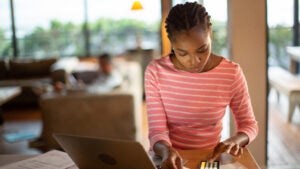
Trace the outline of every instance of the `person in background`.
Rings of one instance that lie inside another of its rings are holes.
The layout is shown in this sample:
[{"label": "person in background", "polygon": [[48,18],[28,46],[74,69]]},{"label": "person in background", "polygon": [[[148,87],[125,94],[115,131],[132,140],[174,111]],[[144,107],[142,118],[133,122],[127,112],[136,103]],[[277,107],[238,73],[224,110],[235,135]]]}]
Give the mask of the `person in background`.
[{"label": "person in background", "polygon": [[65,84],[64,83],[60,81],[56,81],[55,83],[54,81],[53,88],[55,92],[60,92],[65,89]]},{"label": "person in background", "polygon": [[94,91],[97,92],[105,92],[110,91],[120,86],[123,80],[122,77],[121,73],[115,68],[112,62],[112,59],[110,54],[104,53],[105,54],[101,54],[98,58],[98,64],[99,66],[98,73],[97,77],[93,80],[91,84],[88,85],[88,90]]},{"label": "person in background", "polygon": [[114,69],[112,62],[112,59],[110,55],[106,53],[103,54],[98,57],[99,71],[101,74],[110,75],[113,73]]},{"label": "person in background", "polygon": [[108,92],[120,86],[122,82],[122,76],[118,70],[114,67],[111,56],[109,54],[105,53],[100,55],[97,58],[97,63],[98,67],[97,71],[85,72],[75,72],[68,75],[66,79],[66,83],[65,83],[61,81],[56,81],[53,85],[53,87],[54,91],[58,92],[62,92],[66,90],[72,91],[72,90],[76,91],[77,90],[85,90],[95,93],[93,92],[98,92],[102,93],[104,92]]},{"label": "person in background", "polygon": [[[258,126],[254,114],[245,77],[241,68],[238,64],[211,52],[213,35],[210,17],[204,6],[195,2],[187,2],[175,6],[171,9],[165,21],[166,25],[165,27],[172,47],[171,53],[164,57],[152,61],[147,67],[145,73],[145,88],[149,130],[150,149],[154,151],[154,154],[162,158],[162,169],[182,169],[182,159],[176,149],[213,149],[213,153],[208,156],[207,161],[213,161],[217,160],[221,153],[225,152],[235,156],[241,156],[243,153],[243,148],[252,142],[258,134]],[[229,138],[221,141],[222,121],[228,105],[232,112],[236,123],[237,133]]]}]

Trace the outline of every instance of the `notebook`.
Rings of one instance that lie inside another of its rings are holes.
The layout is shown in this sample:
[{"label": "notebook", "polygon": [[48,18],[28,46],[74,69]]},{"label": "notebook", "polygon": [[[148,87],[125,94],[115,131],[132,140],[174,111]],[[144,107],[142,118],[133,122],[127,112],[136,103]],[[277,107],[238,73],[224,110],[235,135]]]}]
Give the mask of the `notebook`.
[{"label": "notebook", "polygon": [[156,169],[156,168],[150,157],[140,143],[135,141],[119,140],[115,139],[99,138],[85,137],[72,135],[62,134],[54,134],[54,137],[74,162],[78,168],[83,169]]}]

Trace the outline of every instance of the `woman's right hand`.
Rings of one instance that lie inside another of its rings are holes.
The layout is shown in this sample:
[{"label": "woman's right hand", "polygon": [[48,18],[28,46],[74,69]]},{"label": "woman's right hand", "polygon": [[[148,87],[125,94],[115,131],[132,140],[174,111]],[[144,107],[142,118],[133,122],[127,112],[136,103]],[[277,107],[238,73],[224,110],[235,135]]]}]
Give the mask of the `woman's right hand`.
[{"label": "woman's right hand", "polygon": [[161,169],[182,169],[183,167],[182,163],[182,159],[178,152],[167,142],[162,140],[155,143],[153,149],[156,155],[160,156],[162,158]]},{"label": "woman's right hand", "polygon": [[161,166],[162,169],[182,169],[182,159],[179,154],[174,148],[170,147],[168,155],[169,156],[165,159],[163,159]]}]

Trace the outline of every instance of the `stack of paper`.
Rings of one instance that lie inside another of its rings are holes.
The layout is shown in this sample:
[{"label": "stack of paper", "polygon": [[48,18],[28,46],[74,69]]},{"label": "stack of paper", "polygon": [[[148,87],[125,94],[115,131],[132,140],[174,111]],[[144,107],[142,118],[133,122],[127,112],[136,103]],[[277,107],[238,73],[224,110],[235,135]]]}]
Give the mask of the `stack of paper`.
[{"label": "stack of paper", "polygon": [[55,150],[51,150],[51,151],[45,153],[37,156],[35,157],[20,161],[10,164],[0,167],[0,169],[47,169],[78,169],[75,164],[69,156],[64,152]]}]

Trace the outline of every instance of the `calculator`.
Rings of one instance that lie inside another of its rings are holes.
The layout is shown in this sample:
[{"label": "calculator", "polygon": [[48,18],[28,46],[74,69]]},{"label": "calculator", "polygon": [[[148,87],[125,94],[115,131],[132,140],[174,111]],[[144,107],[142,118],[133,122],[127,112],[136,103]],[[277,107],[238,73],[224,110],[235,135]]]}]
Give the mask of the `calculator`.
[{"label": "calculator", "polygon": [[219,161],[210,162],[206,161],[201,161],[200,165],[199,165],[198,169],[220,169],[219,165]]}]

